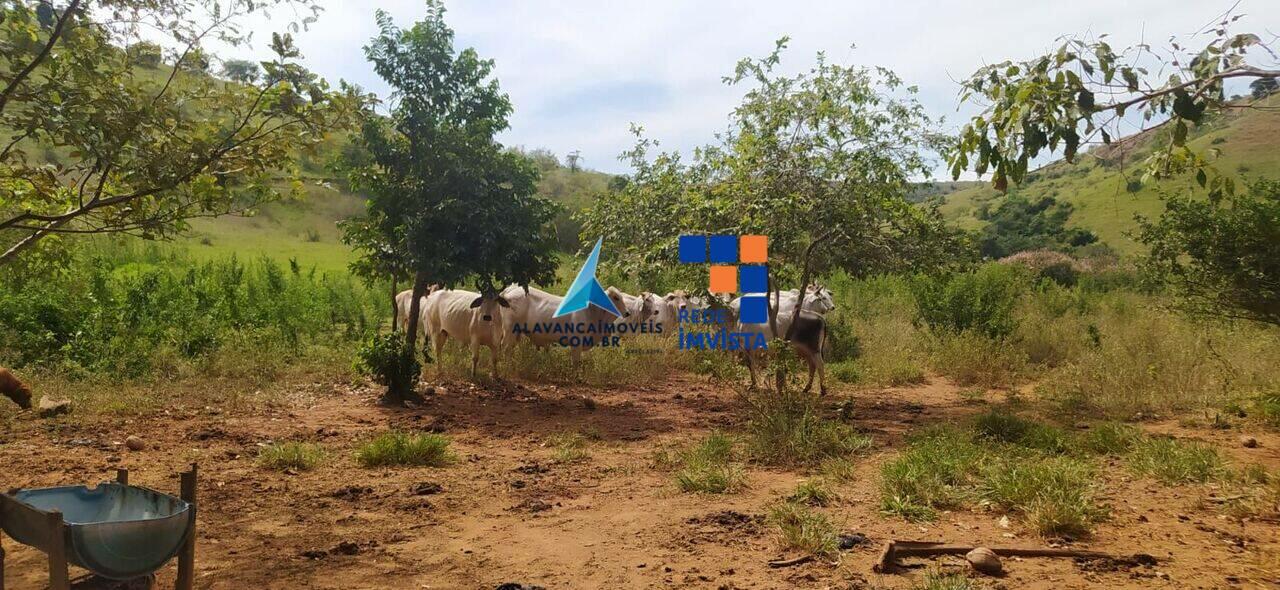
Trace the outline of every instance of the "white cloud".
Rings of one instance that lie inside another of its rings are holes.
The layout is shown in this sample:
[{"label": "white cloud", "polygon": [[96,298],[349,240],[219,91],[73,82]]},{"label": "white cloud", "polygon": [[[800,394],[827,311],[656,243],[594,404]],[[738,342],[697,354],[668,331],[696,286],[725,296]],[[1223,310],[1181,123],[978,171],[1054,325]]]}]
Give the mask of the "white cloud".
[{"label": "white cloud", "polygon": [[[922,101],[933,116],[945,116],[953,126],[971,112],[956,112],[956,82],[985,63],[1029,57],[1052,46],[1059,35],[1086,32],[1109,33],[1118,48],[1142,41],[1161,43],[1171,36],[1194,33],[1234,3],[1226,0],[1077,0],[1073,1],[981,0],[948,3],[924,0],[803,2],[654,0],[649,2],[484,0],[450,2],[446,19],[457,33],[457,46],[474,46],[483,56],[496,59],[496,74],[516,105],[511,128],[502,138],[507,144],[549,148],[558,154],[580,149],[588,166],[614,172],[627,171],[615,157],[630,144],[629,123],[639,123],[666,147],[685,151],[712,139],[712,133],[723,129],[741,91],[720,83],[739,58],[767,54],[776,39],[788,34],[793,40],[783,62],[792,72],[807,68],[818,50],[843,63],[886,66],[920,88]],[[344,78],[384,95],[387,90],[364,60],[362,47],[375,32],[373,7],[363,1],[326,1],[326,10],[309,31],[295,35],[310,68],[330,79]],[[1245,0],[1236,11],[1245,15],[1239,30],[1261,30],[1280,21],[1280,3],[1266,0]],[[409,0],[391,0],[377,3],[405,27],[424,14],[423,3]],[[278,21],[254,26],[279,28]]]}]

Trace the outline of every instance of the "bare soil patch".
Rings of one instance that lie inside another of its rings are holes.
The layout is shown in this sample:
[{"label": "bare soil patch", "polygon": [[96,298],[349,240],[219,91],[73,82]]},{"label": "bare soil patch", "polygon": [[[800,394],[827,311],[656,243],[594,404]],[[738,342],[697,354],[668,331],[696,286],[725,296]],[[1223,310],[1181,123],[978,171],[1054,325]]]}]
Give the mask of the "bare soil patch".
[{"label": "bare soil patch", "polygon": [[[0,433],[0,463],[5,487],[35,487],[107,480],[118,466],[131,469],[133,483],[176,492],[176,473],[195,460],[201,468],[197,587],[204,588],[493,588],[509,583],[557,588],[905,588],[921,577],[924,567],[889,576],[870,572],[882,542],[892,538],[993,545],[1047,544],[1019,526],[1000,527],[998,513],[946,512],[934,523],[912,524],[879,514],[878,465],[901,445],[906,432],[926,424],[959,420],[983,409],[940,378],[915,387],[837,392],[830,403],[852,398],[852,424],[874,438],[875,450],[860,458],[854,479],[834,485],[840,500],[824,509],[846,533],[864,534],[869,541],[855,545],[835,565],[820,559],[793,567],[769,568],[767,561],[787,556],[763,515],[810,473],[749,465],[747,490],[733,495],[681,494],[668,473],[651,464],[655,451],[738,425],[737,396],[731,389],[686,374],[645,385],[602,389],[509,382],[437,382],[421,407],[398,410],[378,405],[376,389],[335,384],[281,385],[300,391],[270,404],[241,404],[234,409],[173,404],[169,409],[135,417],[70,415],[47,421],[25,414]],[[1071,547],[1156,557],[1159,563],[1078,561],[1067,559],[1007,559],[1004,578],[982,580],[991,588],[1240,588],[1274,585],[1280,529],[1276,522],[1231,519],[1198,504],[1208,486],[1168,486],[1135,478],[1116,461],[1103,470],[1104,498],[1112,512],[1091,537]],[[358,442],[390,428],[441,432],[451,437],[458,461],[446,468],[359,468],[351,454]],[[1256,431],[1258,448],[1241,448],[1237,432],[1190,428],[1168,419],[1145,428],[1212,441],[1237,461],[1280,467],[1280,435]],[[329,458],[315,470],[277,472],[255,464],[260,446],[283,440],[322,444]],[[8,541],[7,584],[14,589],[45,587],[42,555]],[[556,463],[547,437],[567,431],[590,432],[589,458],[571,463]],[[941,558],[916,563],[964,571],[962,559]],[[131,434],[146,442],[144,450],[130,452],[122,443]],[[159,585],[171,585],[173,567],[159,573]]]}]

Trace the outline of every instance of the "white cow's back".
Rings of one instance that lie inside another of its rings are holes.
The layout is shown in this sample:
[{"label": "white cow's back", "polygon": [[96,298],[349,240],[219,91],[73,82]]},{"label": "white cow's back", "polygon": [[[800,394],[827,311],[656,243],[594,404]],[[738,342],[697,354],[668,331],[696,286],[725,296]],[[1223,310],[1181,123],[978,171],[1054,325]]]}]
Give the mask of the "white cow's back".
[{"label": "white cow's back", "polygon": [[473,292],[462,290],[437,290],[427,297],[425,303],[425,315],[428,331],[434,338],[440,331],[444,331],[450,337],[469,343],[474,340],[477,344],[488,345],[496,345],[502,342],[502,326],[506,310],[496,306],[498,316],[489,321],[482,320],[479,308],[473,308],[472,303],[481,295]]},{"label": "white cow's back", "polygon": [[[510,306],[509,313],[505,313],[502,330],[504,340],[511,345],[515,342],[517,325],[534,344],[541,346],[559,344],[561,337],[574,334],[566,330],[557,331],[549,328],[558,325],[566,327],[580,323],[585,324],[602,321],[611,321],[612,315],[593,306],[586,309],[577,311],[562,317],[556,318],[555,313],[564,298],[529,286],[528,291],[517,285],[511,285],[502,292],[502,296],[507,300]],[[534,329],[539,326],[543,329],[534,334]]]}]

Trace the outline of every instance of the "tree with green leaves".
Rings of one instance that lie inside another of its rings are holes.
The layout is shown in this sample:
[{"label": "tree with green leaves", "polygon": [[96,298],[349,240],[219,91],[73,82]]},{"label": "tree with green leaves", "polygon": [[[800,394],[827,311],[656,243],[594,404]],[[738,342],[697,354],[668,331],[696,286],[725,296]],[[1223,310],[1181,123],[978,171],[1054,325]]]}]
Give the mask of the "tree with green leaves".
[{"label": "tree with green leaves", "polygon": [[1030,199],[1020,195],[1010,195],[993,211],[981,217],[988,223],[981,230],[979,238],[979,249],[982,255],[994,259],[999,259],[1019,252],[1033,250],[1051,250],[1067,252],[1097,241],[1097,236],[1088,230],[1066,227],[1073,208],[1070,203],[1058,201],[1050,196]]},{"label": "tree with green leaves", "polygon": [[1280,181],[1262,180],[1252,183],[1247,191],[1210,199],[1174,195],[1165,199],[1166,208],[1158,220],[1141,219],[1139,239],[1151,248],[1143,262],[1146,270],[1174,289],[1182,309],[1196,314],[1219,318],[1244,319],[1280,327]]},{"label": "tree with green leaves", "polygon": [[[37,2],[10,0],[0,8],[0,120],[0,264],[8,263],[30,248],[55,236],[113,233],[161,239],[184,229],[191,218],[241,212],[282,196],[290,183],[300,188],[293,170],[298,153],[316,147],[329,131],[350,125],[362,99],[353,89],[334,90],[298,64],[299,53],[288,34],[273,34],[271,46],[275,56],[258,84],[230,85],[190,69],[210,40],[237,45],[248,41],[237,24],[272,9],[319,10],[305,0],[208,0],[186,1],[160,0],[71,0],[43,17]],[[138,40],[145,30],[164,30],[171,35],[174,47],[167,65],[152,69],[146,60],[131,59],[126,48],[147,47]]]},{"label": "tree with green leaves", "polygon": [[236,59],[227,60],[223,63],[222,72],[225,77],[233,81],[245,84],[251,84],[256,82],[261,73],[260,69],[257,63],[248,60]]},{"label": "tree with green leaves", "polygon": [[[344,239],[362,255],[352,269],[365,277],[411,275],[413,294],[404,354],[414,355],[420,300],[430,282],[450,287],[468,284],[486,296],[494,296],[510,282],[523,285],[552,279],[556,264],[551,221],[557,211],[555,204],[536,196],[537,168],[528,158],[497,143],[494,135],[506,128],[513,106],[492,75],[493,61],[480,58],[474,49],[454,50],[454,32],[445,24],[443,4],[430,0],[425,18],[407,29],[399,29],[385,12],[377,11],[379,34],[364,49],[376,72],[394,89],[388,114],[368,113],[357,141],[370,156],[369,165],[350,169],[351,186],[368,194],[366,216],[344,223]],[[399,401],[411,391],[389,387],[388,401]]]},{"label": "tree with green leaves", "polygon": [[1252,97],[1259,100],[1266,98],[1280,90],[1280,83],[1276,77],[1263,77],[1255,80],[1250,84],[1250,89]]},{"label": "tree with green leaves", "polygon": [[963,251],[960,235],[946,227],[934,204],[918,206],[908,201],[913,178],[926,175],[931,168],[924,153],[941,145],[920,105],[896,75],[886,69],[844,66],[831,63],[821,53],[809,71],[791,77],[777,71],[787,40],[783,38],[766,58],[741,60],[727,84],[750,86],[718,143],[697,149],[688,164],[676,153],[653,153],[656,142],[641,136],[633,149],[624,155],[635,169],[628,182],[618,184],[616,190],[599,196],[582,216],[585,237],[606,236],[614,264],[648,284],[675,273],[681,284],[705,284],[705,270],[675,264],[678,236],[683,233],[762,234],[769,237],[769,263],[775,299],[785,283],[798,283],[802,291],[817,276],[837,268],[857,274],[930,268]]},{"label": "tree with green leaves", "polygon": [[1023,62],[1007,61],[982,68],[963,84],[961,100],[985,100],[985,109],[965,126],[949,157],[955,176],[966,170],[992,174],[997,189],[1022,181],[1032,160],[1045,151],[1061,150],[1068,161],[1096,137],[1109,144],[1126,116],[1139,114],[1144,121],[1160,121],[1159,140],[1165,142],[1142,165],[1144,183],[1192,173],[1204,194],[1163,196],[1167,210],[1156,220],[1140,219],[1140,240],[1151,249],[1144,263],[1152,275],[1168,282],[1181,297],[1180,304],[1185,309],[1219,317],[1242,318],[1276,324],[1280,307],[1277,282],[1276,186],[1272,183],[1256,183],[1247,194],[1237,196],[1235,179],[1216,170],[1212,162],[1218,148],[1199,153],[1188,144],[1189,129],[1230,108],[1268,108],[1256,103],[1232,103],[1224,90],[1229,80],[1248,81],[1259,87],[1280,75],[1276,53],[1258,34],[1229,32],[1232,24],[1241,17],[1229,15],[1199,33],[1209,39],[1198,49],[1190,49],[1172,38],[1167,51],[1158,51],[1145,44],[1117,52],[1102,38],[1067,37],[1054,53]]},{"label": "tree with green leaves", "polygon": [[1275,55],[1258,34],[1228,31],[1239,16],[1226,16],[1196,36],[1209,38],[1196,50],[1172,38],[1165,49],[1143,44],[1117,51],[1102,37],[1065,36],[1055,51],[1027,61],[1006,61],[983,67],[962,83],[960,102],[977,102],[984,108],[964,126],[948,158],[954,177],[969,169],[981,175],[990,173],[995,187],[1003,191],[1012,183],[1022,182],[1034,160],[1043,153],[1061,153],[1069,163],[1090,143],[1110,144],[1123,124],[1139,118],[1144,122],[1158,121],[1165,130],[1160,137],[1165,144],[1142,163],[1143,182],[1191,173],[1207,191],[1218,196],[1234,191],[1234,179],[1215,170],[1213,160],[1217,147],[1203,153],[1192,148],[1187,141],[1190,128],[1229,108],[1248,108],[1231,103],[1223,89],[1229,81],[1273,78],[1280,75]]}]

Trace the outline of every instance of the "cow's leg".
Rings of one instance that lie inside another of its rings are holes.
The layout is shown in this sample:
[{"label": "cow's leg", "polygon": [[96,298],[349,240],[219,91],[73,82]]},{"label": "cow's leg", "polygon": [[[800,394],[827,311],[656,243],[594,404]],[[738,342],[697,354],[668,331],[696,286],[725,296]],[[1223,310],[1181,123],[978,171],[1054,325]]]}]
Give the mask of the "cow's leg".
[{"label": "cow's leg", "polygon": [[478,341],[474,338],[470,341],[470,348],[472,355],[472,361],[471,376],[474,381],[476,377],[480,353],[480,346]]},{"label": "cow's leg", "polygon": [[813,350],[804,344],[796,343],[792,343],[793,347],[806,363],[809,369],[808,380],[803,390],[806,393],[810,391],[812,386],[816,367],[815,360],[815,354]]},{"label": "cow's leg", "polygon": [[751,389],[753,390],[757,388],[757,372],[754,360],[755,356],[755,350],[748,350],[744,352],[749,370],[751,382]]},{"label": "cow's leg", "polygon": [[499,352],[502,347],[490,343],[489,347],[492,360],[493,372],[493,379],[499,379]]},{"label": "cow's leg", "polygon": [[572,363],[571,365],[575,377],[577,376],[580,368],[581,360],[581,349],[578,347],[571,347],[570,351]]},{"label": "cow's leg", "polygon": [[441,330],[431,334],[431,341],[434,345],[435,357],[435,361],[438,365],[443,362],[442,351],[447,338],[447,333]]}]

